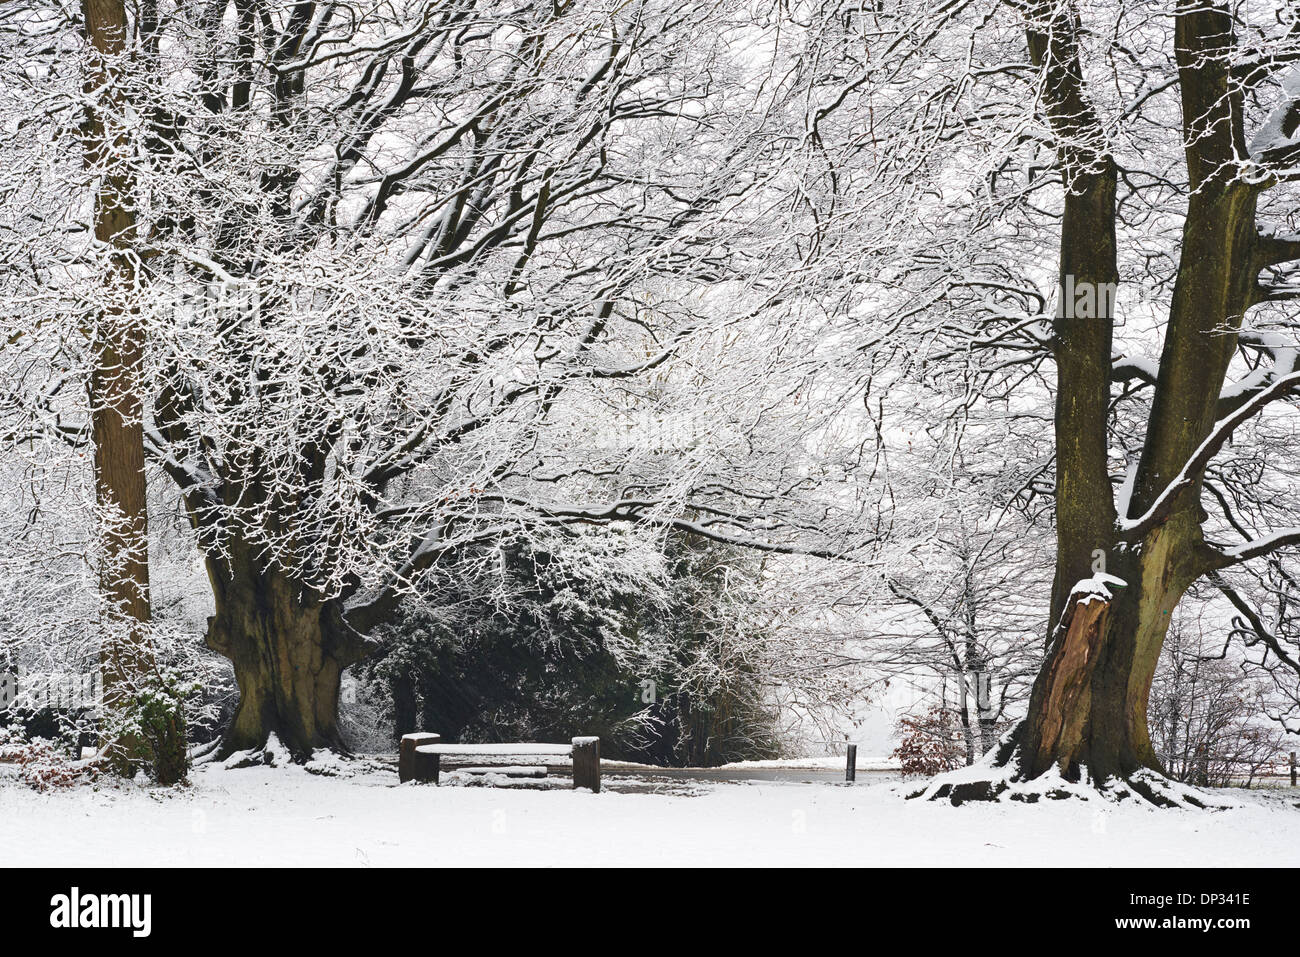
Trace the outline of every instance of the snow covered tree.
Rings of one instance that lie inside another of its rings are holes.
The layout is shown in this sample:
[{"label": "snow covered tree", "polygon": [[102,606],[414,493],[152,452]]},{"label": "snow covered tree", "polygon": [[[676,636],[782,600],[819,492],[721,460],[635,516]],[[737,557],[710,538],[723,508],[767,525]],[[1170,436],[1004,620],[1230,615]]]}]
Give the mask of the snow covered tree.
[{"label": "snow covered tree", "polygon": [[757,553],[673,532],[666,543],[642,530],[597,528],[577,532],[560,528],[530,540],[495,544],[501,568],[487,564],[439,585],[437,595],[412,595],[397,622],[382,629],[382,649],[360,666],[391,702],[398,733],[434,729],[448,741],[563,740],[579,734],[599,734],[608,757],[695,766],[774,756],[779,684],[815,697],[821,676],[816,670],[781,667],[799,654],[802,636],[777,634],[761,602],[761,562]]},{"label": "snow covered tree", "polygon": [[[44,440],[89,453],[93,482],[93,537],[84,544],[98,581],[99,600],[84,622],[101,664],[104,750],[116,768],[127,775],[146,765],[166,784],[185,775],[184,724],[178,701],[158,661],[151,624],[143,428],[145,324],[137,311],[139,288],[146,281],[141,259],[139,190],[131,145],[135,110],[127,69],[136,51],[126,6],[118,0],[85,0],[75,30],[43,3],[8,4],[0,21],[7,53],[3,79],[8,145],[5,150],[6,309],[6,448],[38,459],[34,451]],[[55,323],[32,303],[44,296],[30,293],[58,272],[72,281],[62,287],[78,304],[63,300],[58,307],[68,312]],[[65,44],[80,51],[53,76],[40,65]],[[73,230],[58,222],[58,211],[74,193],[83,219]],[[80,182],[74,191],[45,163],[32,161],[47,150],[58,154],[58,170]],[[86,411],[84,432],[61,421],[73,403]],[[81,250],[76,260],[63,256],[68,244],[54,238],[62,230]],[[83,397],[69,398],[73,382],[85,387]],[[30,476],[29,489],[40,488],[44,480]],[[43,109],[55,101],[56,122]],[[41,387],[31,385],[41,373],[47,377]],[[64,200],[47,203],[61,191]]]},{"label": "snow covered tree", "polygon": [[1206,637],[1201,621],[1186,622],[1182,613],[1171,625],[1153,684],[1149,709],[1153,744],[1167,773],[1176,780],[1225,788],[1238,781],[1249,785],[1262,771],[1282,767],[1286,750],[1284,730],[1267,718],[1272,706],[1269,682],[1251,672],[1244,662],[1229,654],[1234,645]]},{"label": "snow covered tree", "polygon": [[[965,114],[972,124],[1007,131],[1001,164],[989,167],[981,216],[1025,228],[993,239],[983,253],[1022,256],[1019,287],[1033,291],[1047,269],[1041,241],[1055,231],[1058,258],[1049,286],[1054,287],[1055,315],[980,308],[978,324],[953,323],[968,348],[1010,348],[1053,360],[1057,547],[1047,657],[1031,695],[1027,716],[996,758],[1021,780],[1052,770],[1099,784],[1120,779],[1157,804],[1166,802],[1148,726],[1148,695],[1171,616],[1192,584],[1300,543],[1300,522],[1289,496],[1248,514],[1220,484],[1224,461],[1242,457],[1233,444],[1256,432],[1290,428],[1287,400],[1300,384],[1294,365],[1294,323],[1284,308],[1294,293],[1287,277],[1300,249],[1288,226],[1294,199],[1297,111],[1293,65],[1300,53],[1295,10],[1279,3],[1248,7],[1226,2],[1178,2],[1161,18],[1139,3],[1014,2],[1031,65],[1017,65],[995,9],[988,23],[988,61],[979,68],[987,90]],[[987,781],[940,787],[933,794],[958,800],[994,796],[1005,787],[996,773]],[[1030,93],[1035,113],[1017,118],[1006,95],[1017,89]],[[1263,474],[1246,493],[1253,504],[1272,496],[1275,481]],[[1141,353],[1150,342],[1158,342],[1158,362]],[[1057,191],[1046,212],[1036,194]],[[993,156],[984,137],[978,155]]]},{"label": "snow covered tree", "polygon": [[[343,744],[336,724],[340,674],[373,648],[369,635],[424,581],[464,562],[486,562],[490,543],[558,524],[649,523],[764,549],[839,554],[852,548],[825,530],[854,506],[804,500],[841,467],[808,474],[798,437],[816,433],[819,415],[798,399],[804,369],[781,357],[806,352],[808,340],[777,322],[812,301],[804,275],[820,229],[790,189],[806,156],[799,82],[771,78],[773,25],[740,4],[573,2],[545,6],[416,0],[361,9],[346,3],[144,3],[130,7],[117,68],[129,104],[113,160],[129,172],[135,223],[126,246],[135,282],[110,304],[129,311],[142,348],[140,425],[147,462],[180,490],[215,602],[206,642],[232,662],[242,695],[223,752],[257,751],[273,733],[298,757]],[[92,309],[84,267],[95,248],[81,229],[89,180],[66,154],[87,103],[74,69],[88,56],[66,7],[36,3],[15,23],[8,123],[44,134],[8,145],[14,168],[36,174],[6,205],[17,224],[6,253],[33,263],[12,278],[19,316],[75,379],[88,366],[66,331]],[[15,400],[47,434],[79,434],[78,410],[52,378]],[[727,387],[698,391],[725,369]],[[609,438],[636,432],[631,449]]]},{"label": "snow covered tree", "polygon": [[938,526],[932,539],[890,562],[884,573],[887,590],[905,615],[877,616],[865,655],[875,669],[894,678],[940,684],[951,701],[968,765],[993,749],[1004,726],[1025,704],[1041,650],[1041,607],[1034,604],[1036,586],[1044,584],[1032,541],[1014,540],[1014,531],[1001,524],[1005,516],[989,516],[989,529],[955,520],[950,527]]},{"label": "snow covered tree", "polygon": [[[1294,329],[1300,22],[1289,5],[1179,0],[1165,17],[1125,0],[963,0],[947,5],[573,0],[553,5],[402,0],[362,8],[339,0],[85,3],[86,16],[54,0],[32,0],[4,9],[3,105],[4,439],[46,476],[100,478],[90,513],[104,524],[105,589],[131,632],[148,619],[144,469],[172,483],[205,566],[213,603],[205,641],[232,662],[241,697],[222,751],[257,753],[273,734],[298,758],[344,745],[336,720],[340,680],[414,595],[435,603],[451,581],[491,582],[500,549],[594,523],[639,526],[850,567],[854,601],[909,604],[938,643],[890,634],[912,668],[938,647],[963,685],[995,656],[1019,676],[1030,622],[1047,620],[1045,662],[989,779],[939,791],[955,799],[996,796],[1008,776],[1120,779],[1161,802],[1146,707],[1169,620],[1195,585],[1213,586],[1234,634],[1279,681],[1297,674],[1289,565],[1300,536],[1288,458],[1299,377]],[[1051,586],[1030,569],[1045,492],[1055,512]],[[900,458],[908,419],[928,415],[926,456]],[[809,628],[796,653],[830,671],[838,666]],[[757,650],[762,681],[781,674],[776,656]],[[966,718],[970,756],[992,735]]]}]

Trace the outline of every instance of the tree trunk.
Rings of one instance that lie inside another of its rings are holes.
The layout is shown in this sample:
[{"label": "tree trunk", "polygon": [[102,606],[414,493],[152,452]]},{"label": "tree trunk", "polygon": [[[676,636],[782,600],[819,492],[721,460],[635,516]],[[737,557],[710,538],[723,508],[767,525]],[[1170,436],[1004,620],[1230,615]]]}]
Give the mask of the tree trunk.
[{"label": "tree trunk", "polygon": [[1166,583],[1159,567],[1128,574],[1126,586],[1112,588],[1113,598],[1075,596],[1052,642],[1047,661],[1034,686],[1026,718],[1019,732],[1020,770],[1025,777],[1035,777],[1055,766],[1067,780],[1080,780],[1084,771],[1095,784],[1116,777],[1126,778],[1144,768],[1163,773],[1148,734],[1147,713],[1150,686],[1173,609],[1182,591]]},{"label": "tree trunk", "polygon": [[[1190,585],[1213,566],[1206,560],[1200,505],[1200,474],[1195,474],[1182,495],[1168,501],[1167,516],[1133,543],[1101,549],[1113,573],[1125,583],[1109,601],[1082,602],[1068,590],[1080,577],[1091,542],[1074,534],[1062,534],[1053,620],[1060,622],[1050,640],[1048,657],[1032,692],[1027,717],[1018,733],[1021,776],[1033,778],[1055,765],[1067,779],[1078,781],[1085,767],[1092,783],[1130,777],[1142,768],[1164,774],[1150,741],[1146,717],[1150,687],[1174,609]],[[1149,424],[1128,517],[1143,515],[1153,507],[1215,425],[1218,399],[1235,344],[1233,335],[1249,302],[1255,192],[1238,182],[1191,197],[1183,241],[1182,255]],[[1157,804],[1167,802],[1142,783],[1130,784]],[[1068,490],[1058,486],[1058,512],[1064,514]],[[1073,463],[1060,455],[1062,473]]]},{"label": "tree trunk", "polygon": [[977,756],[976,751],[974,731],[970,716],[968,692],[966,686],[965,675],[959,675],[962,689],[960,703],[959,718],[962,728],[965,757],[965,763],[968,767],[974,764]]},{"label": "tree trunk", "polygon": [[980,734],[980,756],[986,755],[997,746],[996,720],[991,717],[981,716],[979,720]]},{"label": "tree trunk", "polygon": [[337,720],[342,671],[361,658],[362,640],[345,625],[337,601],[323,601],[278,570],[251,570],[245,562],[243,572],[219,584],[215,614],[209,621],[207,644],[232,660],[241,700],[218,753],[223,758],[242,751],[262,752],[273,734],[297,762],[308,760],[318,748],[347,753]]},{"label": "tree trunk", "polygon": [[85,80],[86,90],[99,96],[82,131],[86,166],[100,177],[94,212],[94,237],[112,250],[107,265],[105,305],[91,332],[94,361],[89,389],[96,496],[103,553],[99,578],[107,616],[101,659],[104,709],[109,723],[140,724],[144,734],[117,734],[105,747],[116,771],[129,776],[144,763],[151,763],[157,780],[168,785],[184,778],[186,763],[184,723],[178,702],[159,690],[147,627],[150,617],[147,514],[141,376],[145,342],[142,326],[127,300],[138,280],[133,253],[136,242],[135,185],[129,162],[130,149],[119,118],[127,109],[113,61],[126,51],[127,19],[122,0],[82,0],[85,32],[93,53]]},{"label": "tree trunk", "polygon": [[1026,716],[992,759],[992,766],[1003,769],[988,780],[938,785],[927,796],[954,802],[996,799],[1007,787],[1007,778],[1026,782],[1054,769],[1066,780],[1102,786],[1119,783],[1156,804],[1173,803],[1155,790],[1138,772],[1165,774],[1149,736],[1147,714],[1151,686],[1174,608],[1198,574],[1194,543],[1199,541],[1199,529],[1193,517],[1181,514],[1147,534],[1138,547],[1121,551],[1104,588],[1095,578],[1089,590],[1075,590],[1067,599],[1064,615],[1050,636],[1047,656],[1032,689]]},{"label": "tree trunk", "polygon": [[[1120,777],[1154,803],[1168,803],[1138,772],[1164,773],[1150,741],[1146,718],[1150,688],[1172,613],[1188,586],[1215,567],[1204,542],[1200,496],[1206,461],[1192,461],[1222,412],[1220,397],[1242,317],[1253,301],[1261,262],[1255,223],[1257,187],[1238,176],[1245,146],[1241,87],[1232,82],[1233,19],[1226,4],[1179,0],[1175,39],[1190,191],[1170,314],[1131,500],[1116,509],[1108,467],[1113,310],[1112,296],[1094,295],[1095,309],[1073,311],[1066,291],[1113,289],[1117,283],[1116,210],[1117,168],[1086,90],[1079,50],[1082,28],[1075,5],[1034,2],[1025,2],[1031,60],[1044,71],[1043,100],[1046,117],[1058,139],[1058,160],[1067,190],[1061,229],[1060,291],[1053,343],[1058,375],[1055,411],[1057,554],[1046,659],[1033,688],[1026,717],[996,756],[994,764],[1005,768],[1018,754],[1015,780],[1033,779],[1054,767],[1068,780],[1087,778],[1096,786]],[[960,800],[995,797],[1008,787],[1005,777],[934,788],[930,796]]]},{"label": "tree trunk", "polygon": [[[1120,781],[1154,803],[1168,802],[1134,774],[1144,770],[1165,774],[1148,734],[1147,710],[1151,685],[1174,608],[1197,574],[1186,539],[1196,531],[1194,523],[1174,520],[1148,534],[1139,549],[1125,552],[1113,572],[1125,584],[1074,593],[1068,598],[1063,618],[1052,634],[1046,659],[1033,688],[1026,716],[995,758],[993,764],[1011,769],[1018,780],[1030,780],[1055,768],[1065,780],[1103,785]],[[992,780],[941,787],[932,796],[961,801],[995,798],[1007,785]]]}]

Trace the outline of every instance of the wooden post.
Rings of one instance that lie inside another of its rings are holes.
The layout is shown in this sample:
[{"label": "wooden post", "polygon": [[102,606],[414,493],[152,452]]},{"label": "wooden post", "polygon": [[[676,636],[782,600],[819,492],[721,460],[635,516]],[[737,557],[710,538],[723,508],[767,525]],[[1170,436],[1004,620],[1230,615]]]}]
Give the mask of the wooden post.
[{"label": "wooden post", "polygon": [[1297,752],[1293,750],[1290,754],[1290,782],[1292,787],[1297,787]]},{"label": "wooden post", "polygon": [[411,780],[422,781],[432,780],[436,785],[438,778],[438,760],[436,755],[430,756],[418,754],[416,750],[419,746],[438,743],[441,735],[434,733],[414,733],[402,736],[399,753],[399,782],[404,783]]},{"label": "wooden post", "polygon": [[[440,775],[440,757],[438,753],[427,754],[417,748],[414,753],[412,762],[413,780],[422,783],[431,783],[438,786]],[[426,744],[435,744],[438,742],[426,742]]]},{"label": "wooden post", "polygon": [[599,737],[574,737],[572,741],[572,759],[574,788],[588,788],[594,793],[600,793],[600,776]]},{"label": "wooden post", "polygon": [[856,766],[857,744],[849,744],[847,748],[846,782],[853,783],[856,778]]}]

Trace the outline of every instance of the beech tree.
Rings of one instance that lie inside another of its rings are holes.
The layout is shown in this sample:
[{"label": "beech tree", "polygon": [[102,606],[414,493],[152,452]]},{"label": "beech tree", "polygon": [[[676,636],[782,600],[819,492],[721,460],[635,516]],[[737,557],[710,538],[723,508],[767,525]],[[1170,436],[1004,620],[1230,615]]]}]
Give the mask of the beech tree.
[{"label": "beech tree", "polygon": [[[344,748],[336,717],[341,672],[372,650],[371,631],[460,562],[493,562],[495,545],[550,527],[612,522],[670,528],[762,550],[841,555],[861,536],[827,533],[858,506],[806,494],[846,471],[831,463],[810,474],[797,437],[816,433],[823,414],[798,400],[808,340],[772,319],[802,310],[819,227],[789,197],[807,149],[797,83],[772,72],[773,46],[756,58],[772,28],[741,4],[411,2],[376,5],[221,1],[202,4],[144,2],[129,8],[126,46],[111,55],[132,107],[112,157],[126,171],[138,222],[121,238],[136,274],[126,302],[143,345],[140,418],[145,459],[179,491],[215,602],[205,641],[233,663],[241,700],[221,751],[257,753],[273,734],[300,760],[318,748]],[[38,110],[14,118],[50,137],[13,145],[17,161],[41,176],[12,208],[53,253],[14,279],[29,326],[58,328],[72,291],[85,255],[67,221],[77,221],[85,186],[59,152],[84,103],[71,71],[85,55],[62,6],[41,4],[15,31],[27,46],[14,86],[40,92]],[[49,435],[79,432],[73,413],[51,382],[18,402]],[[763,386],[680,392],[718,378]]]},{"label": "beech tree", "polygon": [[[1056,308],[1049,327],[1029,310],[1013,325],[1004,311],[995,336],[1019,338],[1030,354],[1036,339],[1054,366],[1056,560],[1046,661],[1031,693],[1027,716],[1003,744],[993,763],[1008,769],[984,782],[940,785],[929,793],[957,801],[991,796],[1050,771],[1103,786],[1118,780],[1158,804],[1178,799],[1162,792],[1159,761],[1148,734],[1148,694],[1171,616],[1192,584],[1300,543],[1296,513],[1289,497],[1250,516],[1221,480],[1237,452],[1230,444],[1290,414],[1284,403],[1300,384],[1294,365],[1294,321],[1284,308],[1294,294],[1286,277],[1300,253],[1300,243],[1288,231],[1299,113],[1293,77],[1298,50],[1295,11],[1284,6],[1178,1],[1163,19],[1130,3],[1051,2],[1013,2],[1021,20],[1029,67],[1004,60],[988,73],[1004,91],[1031,77],[1036,114],[1021,129],[1024,160],[1051,149],[1050,178],[1029,167],[1001,166],[1020,219],[1057,231]],[[1059,218],[1026,197],[1059,182]],[[1158,362],[1140,354],[1143,332],[1159,343]],[[1263,476],[1246,491],[1249,501],[1268,495],[1271,481]],[[1035,287],[1027,270],[1021,289]]]},{"label": "beech tree", "polygon": [[[1231,632],[1283,681],[1296,674],[1289,549],[1300,542],[1288,454],[1299,375],[1291,303],[1300,242],[1293,219],[1300,137],[1300,26],[1287,5],[1180,0],[1162,17],[1125,0],[745,3],[585,0],[547,4],[234,0],[67,5],[36,0],[5,11],[3,213],[5,442],[93,452],[98,516],[119,516],[105,543],[124,571],[105,586],[136,624],[147,619],[144,474],[183,507],[213,594],[206,644],[232,662],[242,697],[221,751],[257,759],[273,734],[299,759],[343,744],[336,717],[341,673],[372,651],[375,631],[414,598],[437,603],[440,579],[490,582],[505,550],[564,529],[613,522],[851,567],[855,599],[910,604],[963,676],[999,656],[1017,672],[1032,655],[1005,637],[1046,619],[1046,652],[1020,725],[995,753],[988,781],[937,785],[935,797],[990,797],[1053,772],[1164,799],[1147,725],[1147,697],[1170,617],[1197,583],[1215,591]],[[1056,518],[1053,581],[1033,606],[1014,536],[1030,537],[1046,502]],[[936,446],[925,457],[900,458],[919,414]],[[952,590],[926,577],[939,554],[953,567]],[[1048,431],[1053,455],[1018,454]],[[895,643],[914,666],[925,642]],[[960,475],[980,442],[977,482]],[[1002,644],[979,639],[987,613]],[[808,581],[845,580],[821,567]]]},{"label": "beech tree", "polygon": [[[103,568],[100,580],[110,621],[102,652],[105,706],[110,712],[123,710],[127,684],[150,667],[144,627],[150,618],[147,515],[142,412],[141,367],[143,359],[142,326],[123,304],[136,276],[132,246],[136,246],[133,173],[124,155],[124,138],[119,131],[127,107],[117,69],[126,46],[127,17],[123,4],[114,0],[85,0],[81,9],[87,38],[92,51],[86,78],[87,91],[97,91],[99,102],[89,106],[85,137],[86,164],[102,176],[95,202],[94,238],[112,251],[106,256],[105,308],[97,318],[93,335],[94,370],[91,377],[92,439],[97,503],[103,511]],[[109,744],[117,764],[127,771],[144,742],[127,738]],[[164,762],[161,780],[171,784],[184,770],[183,735],[177,742],[181,756]]]},{"label": "beech tree", "polygon": [[[661,362],[670,341],[621,362],[601,345],[616,327],[654,317],[628,300],[657,271],[714,270],[695,236],[700,216],[736,194],[736,173],[723,150],[720,173],[669,170],[687,141],[663,122],[682,115],[695,136],[711,134],[688,116],[709,103],[709,54],[679,46],[687,31],[718,26],[695,8],[569,4],[540,8],[475,3],[377,12],[356,23],[346,4],[289,5],[257,20],[248,9],[222,34],[213,20],[198,61],[211,63],[203,98],[208,168],[239,177],[257,198],[252,204],[198,179],[205,255],[189,255],[187,274],[227,290],[250,280],[256,303],[215,319],[211,372],[201,386],[183,372],[197,363],[177,360],[155,408],[154,443],[164,467],[183,491],[210,566],[216,606],[207,641],[233,661],[242,697],[223,750],[258,749],[272,733],[296,754],[343,745],[335,724],[340,673],[368,651],[366,636],[422,572],[530,522],[632,519],[655,501],[634,495],[594,507],[538,503],[535,488],[561,488],[588,468],[548,442],[540,430],[568,394],[602,380],[629,379]],[[235,168],[248,154],[209,146],[227,136],[242,146],[265,135],[270,153],[252,181]],[[310,261],[325,281],[300,281]],[[240,66],[222,75],[230,53]]]}]

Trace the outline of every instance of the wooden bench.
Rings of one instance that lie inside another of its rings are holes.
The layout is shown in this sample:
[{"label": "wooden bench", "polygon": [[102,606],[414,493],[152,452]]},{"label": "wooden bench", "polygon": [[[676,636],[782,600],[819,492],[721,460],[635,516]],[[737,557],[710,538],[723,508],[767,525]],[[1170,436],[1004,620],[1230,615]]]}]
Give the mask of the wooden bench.
[{"label": "wooden bench", "polygon": [[492,744],[442,744],[437,733],[416,733],[402,736],[399,755],[399,780],[438,784],[444,764],[457,764],[462,772],[480,774],[497,773],[512,777],[544,777],[548,765],[571,762],[574,788],[584,788],[600,793],[599,737],[576,737],[568,744],[522,743]]}]

